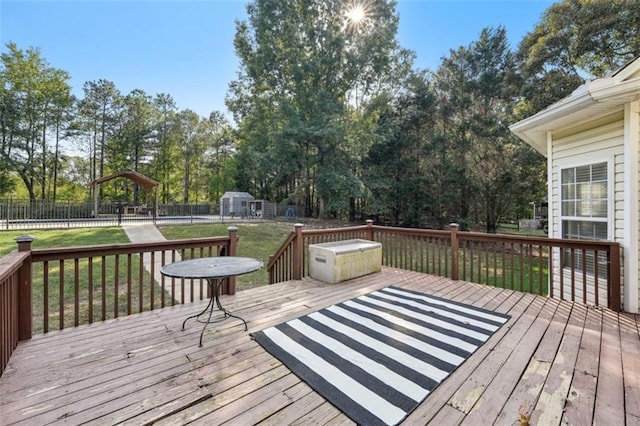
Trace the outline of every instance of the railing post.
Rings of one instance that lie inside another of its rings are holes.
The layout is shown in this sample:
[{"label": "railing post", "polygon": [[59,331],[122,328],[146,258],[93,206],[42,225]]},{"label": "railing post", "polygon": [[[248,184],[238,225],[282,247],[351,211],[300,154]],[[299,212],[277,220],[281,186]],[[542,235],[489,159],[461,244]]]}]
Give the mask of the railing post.
[{"label": "railing post", "polygon": [[372,226],[374,221],[371,219],[370,219],[366,220],[367,229],[366,232],[366,239],[370,241],[374,241],[374,237],[373,230]]},{"label": "railing post", "polygon": [[620,246],[617,242],[611,244],[609,248],[609,263],[608,261],[609,269],[608,274],[609,278],[608,287],[608,307],[616,312],[620,312],[621,308],[621,296],[620,257]]},{"label": "railing post", "polygon": [[[235,226],[228,227],[229,244],[229,248],[227,256],[236,256],[237,252],[237,236],[238,228]],[[234,295],[236,291],[236,281],[235,277],[229,277],[226,282],[225,294]]]},{"label": "railing post", "polygon": [[[274,284],[275,279],[274,278],[274,268],[270,268],[272,269],[268,269],[268,284]],[[268,260],[268,265],[271,264],[272,258],[273,260],[273,255],[269,255]]]},{"label": "railing post", "polygon": [[[32,268],[31,255],[25,259],[18,273],[18,336],[18,340],[26,340],[32,338]],[[34,240],[33,236],[25,235],[21,235],[14,240],[18,243],[18,251],[22,252],[31,251],[31,245]]]},{"label": "railing post", "polygon": [[229,243],[229,250],[227,254],[227,256],[236,256],[237,252],[237,241],[238,237],[237,236],[238,228],[235,226],[231,226],[226,229],[228,229]]},{"label": "railing post", "polygon": [[458,251],[459,247],[458,236],[459,225],[456,223],[452,223],[448,226],[450,226],[451,238],[451,263],[452,267],[451,274],[451,280],[458,280],[459,273],[458,268]]},{"label": "railing post", "polygon": [[294,226],[296,237],[294,243],[294,256],[293,275],[293,279],[297,280],[301,280],[303,275],[303,259],[304,245],[302,229],[304,225],[300,223],[296,223]]}]

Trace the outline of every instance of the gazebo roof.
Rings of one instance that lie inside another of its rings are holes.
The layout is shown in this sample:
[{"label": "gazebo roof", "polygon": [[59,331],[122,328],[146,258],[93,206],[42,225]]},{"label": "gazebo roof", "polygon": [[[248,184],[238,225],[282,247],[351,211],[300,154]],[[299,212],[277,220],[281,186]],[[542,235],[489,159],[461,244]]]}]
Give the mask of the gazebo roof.
[{"label": "gazebo roof", "polygon": [[148,189],[156,187],[159,183],[135,171],[131,170],[126,170],[110,175],[101,177],[97,179],[92,182],[93,185],[98,185],[108,181],[119,177],[123,177],[127,178]]}]

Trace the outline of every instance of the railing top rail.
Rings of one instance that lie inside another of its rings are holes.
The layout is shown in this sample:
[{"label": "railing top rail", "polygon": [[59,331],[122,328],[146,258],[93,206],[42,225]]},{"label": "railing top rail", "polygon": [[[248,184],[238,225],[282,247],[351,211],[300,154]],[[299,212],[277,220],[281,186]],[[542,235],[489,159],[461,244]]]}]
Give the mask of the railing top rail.
[{"label": "railing top rail", "polygon": [[410,228],[396,227],[376,225],[372,225],[373,232],[378,231],[398,234],[413,235],[426,236],[430,236],[447,237],[451,235],[451,232],[447,230],[421,229],[415,228]]},{"label": "railing top rail", "polygon": [[489,234],[474,232],[459,232],[457,235],[459,240],[466,240],[490,242],[524,243],[526,244],[570,248],[575,248],[597,250],[603,250],[609,247],[613,244],[618,244],[617,242],[611,241],[582,240],[574,239],[564,239],[543,237],[521,236],[517,236],[505,234]]},{"label": "railing top rail", "polygon": [[84,246],[33,249],[31,252],[33,262],[52,260],[67,259],[81,257],[91,257],[105,255],[137,253],[188,248],[196,248],[208,246],[222,246],[228,244],[230,240],[229,236],[218,236],[214,237],[195,238],[176,240],[170,240],[157,242],[113,244]]},{"label": "railing top rail", "polygon": [[368,225],[358,225],[360,226],[344,227],[337,228],[315,229],[303,229],[302,232],[305,236],[322,235],[327,235],[341,233],[351,232],[358,231],[362,231],[368,229]]},{"label": "railing top rail", "polygon": [[24,262],[29,256],[29,252],[12,252],[0,258],[0,282],[6,279],[20,268]]}]

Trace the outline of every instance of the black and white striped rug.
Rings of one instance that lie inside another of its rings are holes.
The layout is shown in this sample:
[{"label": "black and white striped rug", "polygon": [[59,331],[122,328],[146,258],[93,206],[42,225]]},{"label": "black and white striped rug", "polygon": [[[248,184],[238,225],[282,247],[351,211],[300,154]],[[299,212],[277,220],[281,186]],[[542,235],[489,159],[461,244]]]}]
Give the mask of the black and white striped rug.
[{"label": "black and white striped rug", "polygon": [[509,316],[436,297],[395,287],[388,287],[252,334],[255,340],[321,395],[357,423],[362,425],[397,424],[419,405],[437,385],[441,382],[508,320]]}]

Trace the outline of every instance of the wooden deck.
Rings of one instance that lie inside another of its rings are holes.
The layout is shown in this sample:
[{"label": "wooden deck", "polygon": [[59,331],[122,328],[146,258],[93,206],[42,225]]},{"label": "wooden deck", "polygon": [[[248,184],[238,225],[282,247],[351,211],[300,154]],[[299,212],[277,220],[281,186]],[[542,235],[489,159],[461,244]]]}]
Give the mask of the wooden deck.
[{"label": "wooden deck", "polygon": [[[200,326],[192,322],[181,332],[181,321],[203,304],[179,306],[39,336],[19,345],[0,381],[0,425],[19,423],[34,425],[54,423],[69,424],[217,424],[351,424],[350,420],[306,385],[258,345],[243,328],[240,321],[231,319],[210,327],[204,337],[204,348],[197,347]],[[612,425],[640,425],[640,317],[540,297],[401,270],[386,269],[381,273],[338,284],[325,284],[310,279],[265,286],[222,297],[224,305],[249,321],[249,333],[388,285],[402,286],[512,315],[510,321],[435,390],[403,424],[516,424],[521,415],[531,415],[531,424]]]}]

